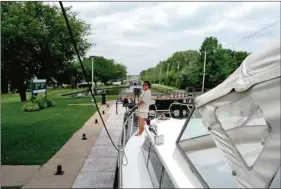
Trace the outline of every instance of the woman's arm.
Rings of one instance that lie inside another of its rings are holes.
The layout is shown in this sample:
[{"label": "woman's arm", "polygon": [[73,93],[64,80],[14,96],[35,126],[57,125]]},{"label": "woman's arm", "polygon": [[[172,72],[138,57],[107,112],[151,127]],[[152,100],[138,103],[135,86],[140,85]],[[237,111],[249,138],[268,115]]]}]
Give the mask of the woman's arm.
[{"label": "woman's arm", "polygon": [[142,100],[139,102],[138,102],[136,106],[138,107],[140,105],[146,103]]}]

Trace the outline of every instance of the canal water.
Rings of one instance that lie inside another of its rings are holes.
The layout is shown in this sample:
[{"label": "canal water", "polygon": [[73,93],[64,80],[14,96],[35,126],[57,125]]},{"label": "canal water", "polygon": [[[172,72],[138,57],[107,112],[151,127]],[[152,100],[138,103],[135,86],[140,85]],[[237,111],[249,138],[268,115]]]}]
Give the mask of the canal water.
[{"label": "canal water", "polygon": [[[95,95],[101,95],[105,90],[105,94],[108,95],[119,95],[121,94],[125,96],[127,95],[131,95],[133,94],[133,90],[129,88],[116,88],[112,89],[103,89],[95,90]],[[78,97],[86,97],[91,96],[91,93],[86,91],[84,92],[73,93],[71,94],[65,96]],[[155,96],[156,95],[158,95],[163,94],[158,91],[159,90],[153,89],[151,89],[152,94]]]}]

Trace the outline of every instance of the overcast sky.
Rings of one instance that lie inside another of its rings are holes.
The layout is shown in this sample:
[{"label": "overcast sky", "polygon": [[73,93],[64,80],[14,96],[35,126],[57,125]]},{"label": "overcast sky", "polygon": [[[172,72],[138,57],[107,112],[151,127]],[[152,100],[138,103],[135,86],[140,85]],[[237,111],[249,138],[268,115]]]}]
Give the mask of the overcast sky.
[{"label": "overcast sky", "polygon": [[[84,20],[91,25],[91,30],[92,34],[88,38],[90,43],[96,43],[96,47],[92,47],[87,54],[92,55],[102,56],[113,59],[127,66],[129,74],[138,74],[143,70],[154,66],[162,60],[165,60],[175,52],[189,49],[198,50],[203,41],[206,36],[215,36],[224,47],[252,52],[256,49],[260,48],[265,41],[275,38],[280,41],[280,3],[270,2],[182,2],[82,2],[63,2],[64,6],[72,6],[74,11],[78,13],[78,17]],[[250,35],[263,28],[276,22],[278,23],[254,35]],[[57,1],[55,4],[60,5]]]}]

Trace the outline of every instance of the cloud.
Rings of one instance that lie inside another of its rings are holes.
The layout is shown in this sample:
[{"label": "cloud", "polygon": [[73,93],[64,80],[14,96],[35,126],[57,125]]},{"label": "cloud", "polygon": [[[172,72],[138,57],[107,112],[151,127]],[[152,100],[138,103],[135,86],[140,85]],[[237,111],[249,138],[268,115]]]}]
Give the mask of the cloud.
[{"label": "cloud", "polygon": [[239,6],[237,6],[229,11],[224,13],[224,15],[226,18],[233,19],[240,19],[251,15],[252,12],[258,12],[261,10],[263,10],[277,6],[276,5],[276,3],[264,2],[256,2],[254,3],[244,2]]},{"label": "cloud", "polygon": [[[97,43],[96,47],[92,47],[88,52],[89,55],[99,55],[110,58],[122,63],[127,66],[129,74],[138,74],[144,69],[155,66],[159,61],[164,60],[171,56],[174,52],[189,49],[198,50],[206,36],[216,36],[223,45],[227,45],[253,33],[266,26],[276,21],[280,20],[280,2],[266,2],[160,2],[73,2],[63,2],[65,6],[72,6],[72,11],[78,12],[78,17],[84,20],[91,25],[92,35],[87,37],[90,43]],[[280,39],[280,22],[274,26],[265,30],[258,34],[235,44],[229,47],[234,49],[247,51],[251,52],[260,47],[262,43],[274,38]]]}]

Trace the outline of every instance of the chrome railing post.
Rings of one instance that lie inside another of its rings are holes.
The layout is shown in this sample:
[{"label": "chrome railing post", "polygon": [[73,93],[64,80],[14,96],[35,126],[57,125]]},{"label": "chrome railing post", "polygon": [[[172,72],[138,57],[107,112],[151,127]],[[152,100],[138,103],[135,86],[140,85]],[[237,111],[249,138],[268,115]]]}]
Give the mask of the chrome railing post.
[{"label": "chrome railing post", "polygon": [[[130,137],[132,136],[133,125],[134,121],[134,116],[132,116],[131,125],[129,138]],[[131,113],[134,114],[134,113],[135,112]]]},{"label": "chrome railing post", "polygon": [[121,153],[121,147],[122,149],[121,145],[118,145],[118,188],[121,189],[122,187],[122,159],[123,157]]},{"label": "chrome railing post", "polygon": [[126,133],[125,130],[127,129],[123,128],[123,137],[122,146],[125,146],[126,137]]}]

